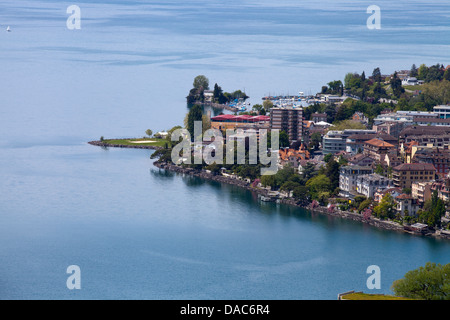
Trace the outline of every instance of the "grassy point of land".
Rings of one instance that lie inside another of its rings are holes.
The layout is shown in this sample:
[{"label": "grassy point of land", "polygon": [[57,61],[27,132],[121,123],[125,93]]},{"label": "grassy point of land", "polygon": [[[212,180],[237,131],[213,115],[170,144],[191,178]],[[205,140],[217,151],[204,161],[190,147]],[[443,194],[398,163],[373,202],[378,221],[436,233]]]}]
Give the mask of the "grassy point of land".
[{"label": "grassy point of land", "polygon": [[131,139],[104,139],[102,142],[106,144],[115,145],[120,145],[139,146],[154,146],[163,147],[167,143],[167,139],[151,138],[135,138]]}]

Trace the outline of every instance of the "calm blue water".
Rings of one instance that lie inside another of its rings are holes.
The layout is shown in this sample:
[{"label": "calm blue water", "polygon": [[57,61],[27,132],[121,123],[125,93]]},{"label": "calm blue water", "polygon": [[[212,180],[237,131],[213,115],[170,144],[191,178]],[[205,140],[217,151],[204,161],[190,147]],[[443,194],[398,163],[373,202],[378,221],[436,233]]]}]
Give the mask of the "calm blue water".
[{"label": "calm blue water", "polygon": [[[448,64],[450,7],[447,1],[378,1],[382,14],[382,30],[368,30],[366,26],[368,1],[223,1],[81,1],[75,2],[5,0],[0,5],[0,158],[0,299],[335,299],[339,292],[358,289],[368,293],[366,267],[375,264],[381,267],[382,288],[371,292],[390,293],[389,286],[408,271],[429,262],[449,263],[450,243],[383,231],[348,221],[311,214],[303,210],[269,204],[260,204],[253,194],[229,186],[168,174],[155,169],[146,150],[106,150],[88,145],[87,141],[104,137],[141,137],[148,127],[155,132],[182,123],[186,111],[185,98],[196,75],[205,73],[213,87],[216,81],[226,91],[245,90],[255,104],[263,95],[316,91],[326,82],[343,78],[347,71],[370,72],[378,66],[385,74],[417,64]],[[80,5],[82,30],[66,29],[67,6]],[[70,265],[80,265],[82,290],[68,290],[66,268]]]}]

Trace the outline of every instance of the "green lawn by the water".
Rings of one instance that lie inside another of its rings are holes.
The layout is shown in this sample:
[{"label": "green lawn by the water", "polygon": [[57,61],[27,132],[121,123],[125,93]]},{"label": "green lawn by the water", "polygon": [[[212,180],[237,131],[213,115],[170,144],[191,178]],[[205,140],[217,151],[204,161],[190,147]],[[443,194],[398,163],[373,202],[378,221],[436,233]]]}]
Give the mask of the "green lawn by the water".
[{"label": "green lawn by the water", "polygon": [[149,138],[137,138],[133,139],[105,139],[101,142],[108,144],[115,145],[121,145],[140,146],[154,146],[163,147],[167,143],[167,139]]}]

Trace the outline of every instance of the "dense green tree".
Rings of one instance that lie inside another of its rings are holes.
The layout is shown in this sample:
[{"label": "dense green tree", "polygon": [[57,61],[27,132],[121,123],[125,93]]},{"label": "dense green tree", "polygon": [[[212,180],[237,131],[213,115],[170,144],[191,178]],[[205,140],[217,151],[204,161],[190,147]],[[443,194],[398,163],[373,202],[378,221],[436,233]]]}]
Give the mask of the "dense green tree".
[{"label": "dense green tree", "polygon": [[408,272],[405,275],[402,279],[394,281],[391,287],[391,289],[394,293],[397,296],[415,299],[432,300],[450,300],[450,264],[442,265],[428,262],[425,266]]},{"label": "dense green tree", "polygon": [[186,129],[188,130],[191,136],[192,141],[193,140],[195,139],[194,132],[194,125],[195,121],[201,121],[203,120],[202,107],[198,105],[194,105],[189,111],[187,117]]},{"label": "dense green tree", "polygon": [[375,170],[374,171],[375,173],[380,175],[384,175],[385,171],[385,170],[382,164],[378,163],[376,166]]},{"label": "dense green tree", "polygon": [[182,129],[182,127],[180,126],[175,126],[173,127],[167,131],[168,135],[167,133],[166,140],[168,145],[172,147],[182,140],[182,138],[181,137],[177,143],[176,141],[172,141],[172,134],[175,130]]},{"label": "dense green tree", "polygon": [[260,114],[261,111],[265,109],[264,108],[263,105],[260,104],[256,104],[252,106],[252,110],[258,112]]},{"label": "dense green tree", "polygon": [[323,161],[327,163],[333,158],[333,154],[329,153],[325,155],[323,159]]},{"label": "dense green tree", "polygon": [[359,204],[358,208],[358,212],[360,213],[371,206],[373,202],[373,200],[372,198],[368,198],[366,199]]},{"label": "dense green tree", "polygon": [[209,80],[206,76],[202,75],[198,75],[198,76],[194,78],[193,85],[194,88],[197,89],[209,90]]},{"label": "dense green tree", "polygon": [[351,105],[343,104],[336,109],[337,110],[335,118],[335,122],[338,121],[342,121],[351,118],[354,113],[354,110],[352,106]]},{"label": "dense green tree", "polygon": [[387,98],[388,96],[387,92],[386,91],[379,82],[376,82],[371,88],[371,92],[369,92],[373,97],[374,98],[374,102],[378,102],[380,98]]},{"label": "dense green tree", "polygon": [[336,106],[333,104],[329,104],[331,105],[326,105],[323,110],[323,112],[327,114],[327,121],[328,123],[332,123],[335,121],[336,111]]},{"label": "dense green tree", "polygon": [[157,159],[161,162],[171,162],[172,160],[171,153],[171,149],[159,149],[152,153],[153,154],[149,157],[152,159]]},{"label": "dense green tree", "polygon": [[191,105],[197,102],[203,102],[204,100],[204,90],[201,88],[192,88],[189,93],[189,95],[185,98],[187,98],[187,102],[190,106]]},{"label": "dense green tree", "polygon": [[270,100],[264,100],[263,105],[264,108],[266,112],[269,112],[270,110],[273,106],[273,102]]},{"label": "dense green tree", "polygon": [[213,95],[215,99],[218,99],[220,95],[223,95],[223,91],[221,87],[216,83],[215,82],[214,88]]},{"label": "dense green tree", "polygon": [[285,191],[292,191],[296,188],[302,185],[299,184],[299,183],[288,180],[281,185],[280,190]]},{"label": "dense green tree", "polygon": [[278,170],[276,174],[275,175],[276,182],[276,186],[279,187],[284,183],[289,180],[291,176],[296,175],[294,168],[292,166],[288,164],[289,165],[285,165],[282,169]]},{"label": "dense green tree", "polygon": [[440,81],[433,81],[429,83],[424,84],[422,87],[424,102],[427,103],[427,98],[430,103],[435,105],[440,104],[446,104],[450,103],[450,81],[444,80]]},{"label": "dense green tree", "polygon": [[354,77],[354,73],[347,73],[345,76],[344,80],[344,84],[345,88],[350,89],[351,87],[351,82]]},{"label": "dense green tree", "polygon": [[343,85],[341,81],[340,80],[336,80],[328,83],[329,90],[328,88],[325,93],[333,94],[337,94],[341,95],[342,93]]},{"label": "dense green tree", "polygon": [[221,165],[214,162],[214,163],[211,164],[205,167],[206,170],[210,170],[211,172],[212,173],[216,175],[219,174],[222,166]]},{"label": "dense green tree", "polygon": [[414,63],[411,67],[410,72],[410,77],[417,77],[418,75],[418,70],[415,64]]},{"label": "dense green tree", "polygon": [[252,180],[253,180],[259,177],[259,175],[260,171],[258,167],[254,165],[240,165],[236,167],[236,174],[241,177],[244,178],[248,178]]},{"label": "dense green tree", "polygon": [[428,70],[427,66],[425,64],[421,64],[418,70],[418,73],[417,78],[423,80],[425,80],[427,76]]},{"label": "dense green tree", "polygon": [[386,193],[380,202],[374,209],[374,213],[378,218],[385,219],[391,219],[395,216],[396,212],[395,208],[396,206],[395,202],[391,194],[390,193]]},{"label": "dense green tree", "polygon": [[446,69],[443,75],[443,79],[449,81],[450,81],[450,69]]},{"label": "dense green tree", "polygon": [[329,178],[324,174],[320,174],[312,178],[307,181],[306,185],[309,189],[312,199],[318,199],[320,191],[321,192],[329,192],[331,183]]},{"label": "dense green tree", "polygon": [[322,142],[322,136],[320,132],[316,132],[311,135],[309,143],[309,148],[313,150],[318,150],[321,142]]},{"label": "dense green tree", "polygon": [[312,119],[311,115],[316,112],[321,112],[322,109],[322,105],[318,103],[314,103],[314,104],[308,106],[304,108],[303,109],[303,117],[307,120],[312,120]]},{"label": "dense green tree", "polygon": [[402,95],[401,94],[405,92],[404,88],[402,86],[402,82],[398,76],[396,71],[393,76],[390,80],[390,84],[393,91],[394,96],[398,98]]},{"label": "dense green tree", "polygon": [[444,72],[444,70],[439,63],[428,68],[428,71],[426,76],[424,80],[426,81],[424,82],[438,81],[442,80]]},{"label": "dense green tree", "polygon": [[334,158],[331,158],[326,165],[326,169],[325,173],[330,181],[329,191],[333,192],[339,187],[340,167],[339,163],[334,160]]},{"label": "dense green tree", "polygon": [[343,166],[348,165],[348,160],[344,157],[341,155],[340,154],[338,161],[338,163],[340,166],[345,165]]},{"label": "dense green tree", "polygon": [[317,174],[317,172],[315,168],[315,164],[310,162],[308,162],[304,168],[303,166],[302,177],[304,181],[307,181],[313,177]]},{"label": "dense green tree", "polygon": [[329,201],[330,196],[330,192],[328,191],[319,191],[316,197],[316,198],[322,206],[323,205],[327,205]]},{"label": "dense green tree", "polygon": [[285,131],[281,130],[279,133],[279,147],[281,148],[285,148],[290,146],[289,136],[288,135]]},{"label": "dense green tree", "polygon": [[277,187],[277,182],[275,176],[276,175],[263,175],[261,178],[261,184],[265,187],[271,187],[272,189]]},{"label": "dense green tree", "polygon": [[352,78],[350,80],[349,84],[351,91],[351,93],[356,94],[357,92],[356,88],[357,89],[361,88],[362,81],[359,75],[358,74],[354,74]]},{"label": "dense green tree", "polygon": [[446,210],[444,201],[439,198],[437,191],[434,191],[431,198],[425,202],[424,207],[419,216],[420,221],[427,224],[432,227],[441,227],[441,219],[445,214]]},{"label": "dense green tree", "polygon": [[229,102],[227,97],[225,96],[221,87],[216,83],[214,87],[214,94],[213,92],[214,99],[217,103],[221,104],[225,104],[225,103]]},{"label": "dense green tree", "polygon": [[293,191],[293,196],[296,201],[297,199],[298,204],[305,206],[309,203],[310,198],[309,194],[309,190],[308,187],[304,186],[297,186]]},{"label": "dense green tree", "polygon": [[243,93],[241,90],[237,90],[229,94],[230,101],[232,100],[236,100],[243,99],[244,101],[250,97],[246,95],[244,91]]},{"label": "dense green tree", "polygon": [[372,75],[374,83],[375,82],[381,82],[382,77],[381,72],[379,67],[378,67],[374,69]]}]

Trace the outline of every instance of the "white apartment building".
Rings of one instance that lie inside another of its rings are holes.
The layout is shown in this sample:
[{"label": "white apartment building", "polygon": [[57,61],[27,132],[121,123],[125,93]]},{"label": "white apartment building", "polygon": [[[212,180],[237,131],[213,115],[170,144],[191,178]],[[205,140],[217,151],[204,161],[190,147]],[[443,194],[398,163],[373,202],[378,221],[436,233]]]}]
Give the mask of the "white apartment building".
[{"label": "white apartment building", "polygon": [[373,173],[373,168],[366,166],[344,166],[340,168],[339,186],[340,190],[340,195],[346,197],[351,197],[357,193],[357,180],[359,176]]},{"label": "white apartment building", "polygon": [[378,174],[372,173],[374,174],[367,174],[357,177],[356,184],[356,191],[361,194],[368,198],[373,198],[377,190],[389,188],[389,187],[393,186],[393,181],[384,176]]}]

